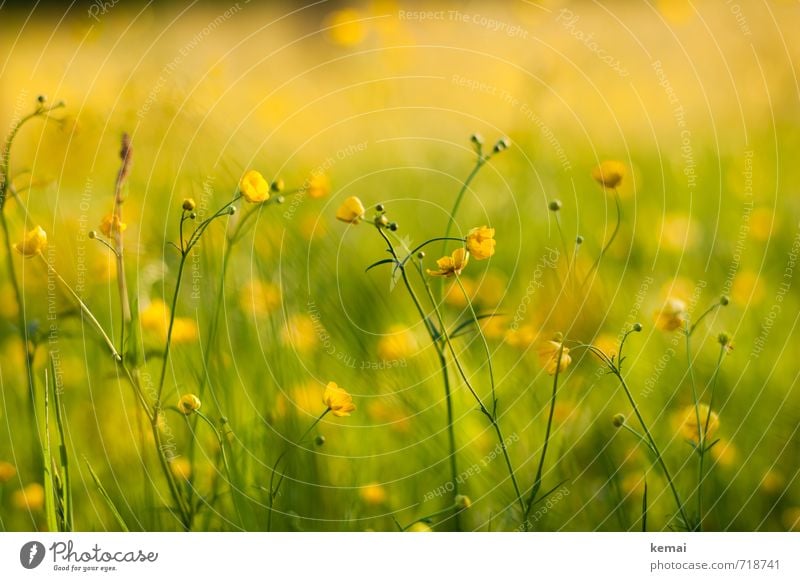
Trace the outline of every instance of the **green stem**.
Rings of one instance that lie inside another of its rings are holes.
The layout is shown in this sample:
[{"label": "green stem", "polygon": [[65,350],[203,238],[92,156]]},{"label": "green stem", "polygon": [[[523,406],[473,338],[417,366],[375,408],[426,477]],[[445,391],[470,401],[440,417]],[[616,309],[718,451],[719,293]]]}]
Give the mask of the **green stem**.
[{"label": "green stem", "polygon": [[542,482],[543,470],[549,443],[551,433],[558,388],[558,382],[563,352],[563,343],[561,343],[559,348],[553,382],[553,387],[545,436],[534,482],[524,514],[524,524],[527,528],[529,512],[534,503]]},{"label": "green stem", "polygon": [[476,176],[484,164],[488,161],[488,157],[479,155],[475,165],[463,184],[455,199],[448,221],[443,240],[441,255],[447,254],[447,241],[454,225],[456,216],[464,196],[471,182]]},{"label": "green stem", "polygon": [[617,236],[620,229],[622,219],[621,210],[621,205],[619,195],[616,189],[614,189],[613,193],[616,209],[616,223],[611,235],[607,241],[585,277],[581,285],[581,289],[585,286],[591,276],[598,267],[602,259]]},{"label": "green stem", "polygon": [[177,303],[182,280],[182,276],[185,265],[187,253],[182,251],[178,270],[175,288],[173,295],[164,353],[157,394],[157,398],[156,402],[158,405],[161,401],[168,363],[171,345],[171,341],[175,318]]},{"label": "green stem", "polygon": [[492,416],[496,418],[497,408],[497,401],[492,361],[491,354],[488,343],[481,327],[480,322],[474,309],[472,302],[461,281],[460,276],[456,275],[454,276],[468,306],[471,315],[475,322],[476,328],[482,342],[486,357],[491,387],[492,409]]}]

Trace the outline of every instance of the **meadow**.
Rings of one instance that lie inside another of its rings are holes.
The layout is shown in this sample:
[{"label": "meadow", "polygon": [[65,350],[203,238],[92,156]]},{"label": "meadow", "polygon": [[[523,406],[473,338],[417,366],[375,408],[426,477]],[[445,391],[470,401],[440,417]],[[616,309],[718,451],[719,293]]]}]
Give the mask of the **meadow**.
[{"label": "meadow", "polygon": [[800,531],[800,406],[797,362],[800,254],[800,166],[792,161],[800,143],[799,43],[790,33],[800,11],[794,2],[562,2],[435,3],[424,11],[415,3],[378,0],[348,4],[94,2],[79,6],[0,7],[0,228],[0,530],[129,531]]}]

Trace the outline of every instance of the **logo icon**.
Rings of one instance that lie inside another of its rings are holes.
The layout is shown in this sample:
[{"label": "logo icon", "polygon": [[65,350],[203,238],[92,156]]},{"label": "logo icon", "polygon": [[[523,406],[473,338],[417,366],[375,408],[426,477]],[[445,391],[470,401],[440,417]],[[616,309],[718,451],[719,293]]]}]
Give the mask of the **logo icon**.
[{"label": "logo icon", "polygon": [[20,551],[20,562],[25,569],[33,569],[39,566],[42,562],[45,556],[46,551],[43,544],[37,541],[30,541],[23,545]]}]

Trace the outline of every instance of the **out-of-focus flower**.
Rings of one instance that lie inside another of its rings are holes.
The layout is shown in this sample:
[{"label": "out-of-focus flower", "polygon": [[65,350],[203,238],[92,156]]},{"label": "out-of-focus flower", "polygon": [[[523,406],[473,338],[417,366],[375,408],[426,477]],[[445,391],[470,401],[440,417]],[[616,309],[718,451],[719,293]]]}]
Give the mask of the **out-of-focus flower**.
[{"label": "out-of-focus flower", "polygon": [[349,416],[356,408],[352,401],[352,396],[346,391],[333,382],[329,382],[326,387],[323,397],[323,402],[335,416],[340,417]]},{"label": "out-of-focus flower", "polygon": [[766,295],[766,291],[764,283],[758,273],[752,270],[742,270],[736,274],[731,289],[731,296],[736,304],[743,305],[756,305],[762,301]]},{"label": "out-of-focus flower", "polygon": [[787,531],[800,532],[800,507],[794,506],[795,507],[790,507],[784,510],[781,516],[782,523]]},{"label": "out-of-focus flower", "polygon": [[338,209],[336,215],[337,219],[346,223],[357,224],[363,219],[365,211],[365,207],[359,198],[355,196],[350,196],[344,201]]},{"label": "out-of-focus flower", "polygon": [[346,47],[354,46],[362,42],[366,35],[367,30],[362,16],[356,9],[350,8],[344,8],[332,12],[327,19],[327,33],[330,39],[336,44]]},{"label": "out-of-focus flower", "polygon": [[784,489],[786,482],[785,476],[779,470],[770,469],[763,476],[760,486],[763,491],[769,494],[775,494],[780,492]]},{"label": "out-of-focus flower", "polygon": [[[705,434],[705,441],[706,445],[710,444],[711,439],[718,429],[720,424],[718,415],[712,410],[709,415],[709,407],[705,404],[699,404],[696,411],[694,405],[686,406],[678,415],[679,428],[682,435],[687,439],[697,444],[700,440],[700,436],[701,432]],[[700,422],[699,427],[698,425],[698,415]]]},{"label": "out-of-focus flower", "polygon": [[754,239],[761,241],[766,241],[773,235],[773,231],[777,231],[779,223],[775,221],[775,216],[771,209],[764,207],[760,207],[753,210],[750,217],[750,233]]},{"label": "out-of-focus flower", "polygon": [[246,201],[253,203],[260,203],[269,199],[270,195],[270,185],[264,178],[261,173],[255,170],[248,170],[240,180],[239,189]]},{"label": "out-of-focus flower", "polygon": [[682,253],[692,249],[698,244],[702,237],[702,228],[700,224],[685,214],[668,214],[664,216],[661,229],[660,247],[676,252]]},{"label": "out-of-focus flower", "polygon": [[308,315],[297,314],[288,318],[286,325],[282,331],[282,337],[283,341],[299,351],[306,352],[311,350],[317,347],[319,339],[314,322]]},{"label": "out-of-focus flower", "polygon": [[171,460],[169,464],[170,471],[177,479],[187,481],[191,478],[192,470],[191,463],[186,457],[181,456]]},{"label": "out-of-focus flower", "polygon": [[[544,343],[540,348],[538,353],[540,364],[549,375],[555,375],[557,367],[560,373],[566,370],[571,363],[570,349],[561,343],[551,340]],[[559,352],[561,350],[560,366],[559,363]]]},{"label": "out-of-focus flower", "polygon": [[455,275],[460,275],[462,271],[466,266],[469,260],[469,254],[464,247],[460,247],[453,251],[452,255],[443,257],[437,260],[437,264],[438,270],[427,269],[428,274],[432,276],[438,276],[451,277]]},{"label": "out-of-focus flower", "polygon": [[198,336],[198,331],[196,322],[193,319],[184,317],[176,317],[173,323],[172,340],[175,343],[190,343],[196,340]]},{"label": "out-of-focus flower", "polygon": [[665,302],[661,310],[656,312],[654,318],[654,323],[657,328],[664,331],[673,331],[684,326],[687,319],[687,307],[685,302],[680,299],[674,298],[668,298]]},{"label": "out-of-focus flower", "polygon": [[[738,459],[739,455],[738,449],[733,443],[726,439],[721,438],[711,449],[709,452],[712,458],[721,466],[725,468],[728,468],[734,465]],[[701,423],[705,422],[705,417],[701,415]]]},{"label": "out-of-focus flower", "polygon": [[594,340],[593,345],[610,358],[612,357],[616,358],[618,354],[619,344],[619,340],[617,337],[607,334],[601,334]]},{"label": "out-of-focus flower", "polygon": [[364,486],[359,489],[359,494],[361,498],[366,504],[373,505],[378,505],[382,504],[386,501],[387,495],[385,488],[379,484],[373,482]]},{"label": "out-of-focus flower", "polygon": [[401,326],[391,326],[386,334],[379,339],[377,345],[377,351],[378,357],[384,361],[404,360],[410,356],[416,351],[418,347],[416,339],[413,334],[408,328]]},{"label": "out-of-focus flower", "polygon": [[466,238],[466,244],[468,252],[478,261],[490,258],[495,252],[496,242],[494,238],[495,233],[495,229],[482,226],[470,230]]},{"label": "out-of-focus flower", "polygon": [[[152,333],[160,340],[165,341],[169,328],[170,309],[162,299],[153,299],[149,305],[140,312],[140,318],[142,329],[146,332]],[[176,317],[173,323],[172,336],[172,341],[177,344],[180,343],[188,343],[196,340],[198,335],[196,322],[192,318]]]},{"label": "out-of-focus flower", "polygon": [[330,180],[326,174],[322,173],[314,173],[307,181],[305,187],[305,192],[312,198],[319,198],[327,196],[331,190],[331,185]]},{"label": "out-of-focus flower", "polygon": [[408,532],[433,532],[431,528],[426,524],[420,521],[418,521],[405,530]]},{"label": "out-of-focus flower", "polygon": [[104,236],[108,237],[115,236],[124,232],[127,228],[127,224],[121,221],[118,215],[114,214],[108,214],[103,218],[99,227]]},{"label": "out-of-focus flower", "polygon": [[539,332],[536,327],[530,324],[526,324],[515,327],[513,325],[505,334],[505,341],[509,346],[521,349],[527,349],[537,341],[539,337]]},{"label": "out-of-focus flower", "polygon": [[28,232],[26,234],[22,242],[14,244],[14,249],[25,257],[32,257],[42,253],[47,246],[47,233],[38,225]]},{"label": "out-of-focus flower", "polygon": [[12,505],[19,510],[39,511],[43,509],[45,498],[45,492],[43,486],[38,483],[31,483],[23,488],[15,491],[11,498]]},{"label": "out-of-focus flower", "polygon": [[457,281],[453,281],[447,288],[445,292],[444,299],[447,304],[457,308],[467,308],[467,300],[464,295],[464,290],[471,301],[474,300],[476,288],[475,281],[470,278],[465,277],[460,279],[461,284],[464,288],[463,292]]},{"label": "out-of-focus flower", "polygon": [[239,305],[244,312],[253,314],[257,316],[267,315],[277,310],[281,304],[281,292],[278,286],[270,282],[264,282],[256,280],[252,280],[243,287],[240,297]]},{"label": "out-of-focus flower", "polygon": [[625,175],[626,169],[622,162],[611,160],[607,160],[602,162],[592,170],[592,178],[605,188],[614,189],[620,184]]},{"label": "out-of-focus flower", "polygon": [[185,394],[180,397],[178,404],[178,408],[181,413],[185,415],[190,415],[194,412],[200,409],[201,405],[201,401],[196,395],[192,394]]},{"label": "out-of-focus flower", "polygon": [[643,474],[636,472],[627,475],[623,477],[620,483],[621,488],[626,496],[635,496],[639,497],[644,494],[645,482],[645,478]]},{"label": "out-of-focus flower", "polygon": [[1,485],[7,482],[16,475],[16,470],[15,466],[8,462],[0,461],[0,485]]}]

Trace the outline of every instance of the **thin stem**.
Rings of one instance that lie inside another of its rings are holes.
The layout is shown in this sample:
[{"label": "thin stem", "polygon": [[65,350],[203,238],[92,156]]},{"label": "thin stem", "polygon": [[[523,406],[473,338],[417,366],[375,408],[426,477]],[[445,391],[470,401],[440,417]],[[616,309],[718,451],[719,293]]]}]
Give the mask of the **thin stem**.
[{"label": "thin stem", "polygon": [[[277,472],[279,463],[289,452],[292,448],[287,445],[278,457],[272,467],[270,479],[269,494],[268,500],[269,504],[268,509],[268,523],[267,530],[269,533],[272,529],[272,521],[274,500],[277,495],[284,478],[284,473],[281,474],[277,484],[274,484],[274,479]],[[319,415],[298,440],[297,445],[301,444],[307,436],[331,410],[328,408]]]},{"label": "thin stem", "polygon": [[703,514],[703,505],[702,486],[705,478],[704,466],[705,456],[710,448],[706,443],[714,399],[718,376],[721,365],[726,349],[725,345],[721,345],[720,351],[714,373],[712,379],[712,384],[709,399],[708,409],[705,420],[702,426],[698,422],[698,434],[702,431],[703,446],[698,446],[699,461],[698,470],[697,500],[698,508],[698,530],[702,530]]},{"label": "thin stem", "polygon": [[585,286],[591,276],[598,267],[603,257],[606,253],[617,236],[620,229],[622,219],[620,198],[616,189],[612,189],[616,208],[616,223],[611,235],[585,277],[581,285],[581,288]]},{"label": "thin stem", "polygon": [[542,483],[543,469],[550,439],[558,388],[558,382],[564,346],[562,341],[559,348],[553,382],[553,386],[548,418],[544,441],[534,482],[524,514],[523,526],[527,529],[529,514]]},{"label": "thin stem", "polygon": [[187,255],[184,251],[181,256],[177,276],[176,283],[171,306],[169,323],[168,327],[158,388],[157,393],[157,404],[161,401],[168,363],[171,345],[172,333],[174,325],[177,303],[182,280],[182,276],[185,265]]},{"label": "thin stem", "polygon": [[491,354],[488,343],[481,327],[480,322],[474,309],[472,302],[461,281],[460,276],[455,275],[456,281],[464,297],[469,309],[470,313],[474,320],[479,335],[483,345],[486,357],[491,387],[492,409],[492,416],[496,418],[497,410],[497,400],[495,386],[495,381],[492,363]]},{"label": "thin stem", "polygon": [[489,157],[479,154],[478,158],[475,165],[463,184],[455,199],[448,221],[443,239],[442,250],[442,255],[446,254],[447,246],[447,241],[454,225],[457,213],[463,198],[470,184],[484,164],[488,161]]}]

